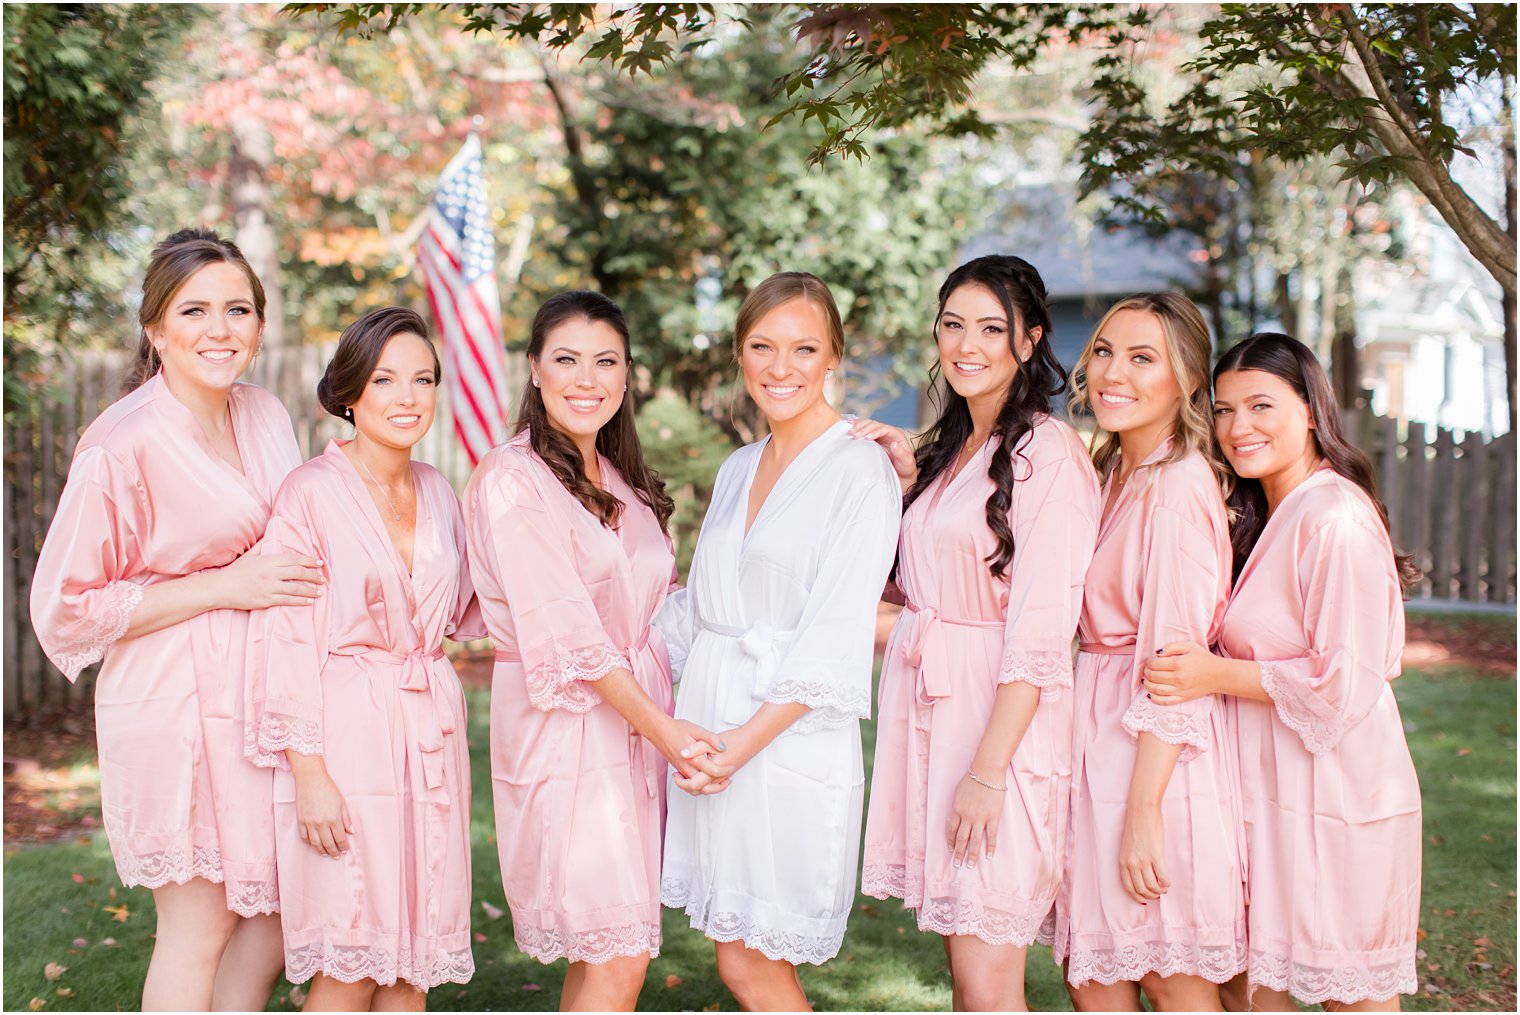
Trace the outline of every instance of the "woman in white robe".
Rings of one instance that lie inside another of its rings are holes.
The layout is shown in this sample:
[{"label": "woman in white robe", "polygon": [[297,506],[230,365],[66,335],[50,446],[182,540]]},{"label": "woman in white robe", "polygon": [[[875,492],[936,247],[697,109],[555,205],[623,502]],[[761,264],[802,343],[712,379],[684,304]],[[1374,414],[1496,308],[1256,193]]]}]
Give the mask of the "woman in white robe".
[{"label": "woman in white robe", "polygon": [[675,714],[722,736],[721,752],[692,759],[703,772],[690,781],[676,777],[668,815],[661,892],[664,905],[685,908],[693,926],[715,941],[720,976],[746,1010],[798,1010],[807,1006],[795,965],[825,962],[838,952],[855,895],[864,783],[858,720],[869,716],[876,607],[893,559],[900,518],[901,488],[883,448],[849,438],[848,425],[824,398],[824,384],[843,351],[838,312],[826,287],[813,275],[782,272],[754,289],[739,312],[735,344],[748,391],[767,417],[771,435],[734,453],[721,468],[694,558],[688,588],[672,596],[657,619],[681,679]]}]

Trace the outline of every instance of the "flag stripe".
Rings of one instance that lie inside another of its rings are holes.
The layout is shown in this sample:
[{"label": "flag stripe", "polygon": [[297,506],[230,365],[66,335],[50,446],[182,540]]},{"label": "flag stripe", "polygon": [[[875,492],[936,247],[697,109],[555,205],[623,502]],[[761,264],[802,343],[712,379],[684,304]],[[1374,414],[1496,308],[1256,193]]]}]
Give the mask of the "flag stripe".
[{"label": "flag stripe", "polygon": [[441,340],[447,371],[446,386],[457,434],[473,464],[507,435],[505,354],[502,346],[499,298],[495,289],[495,246],[483,176],[483,162],[479,140],[472,134],[441,174],[418,246],[418,265]]}]

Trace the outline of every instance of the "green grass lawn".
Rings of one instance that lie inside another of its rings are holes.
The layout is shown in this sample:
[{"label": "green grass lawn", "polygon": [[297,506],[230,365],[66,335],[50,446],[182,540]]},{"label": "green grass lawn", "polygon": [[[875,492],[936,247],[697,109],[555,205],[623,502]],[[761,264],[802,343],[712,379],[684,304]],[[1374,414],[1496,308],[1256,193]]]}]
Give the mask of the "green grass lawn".
[{"label": "green grass lawn", "polygon": [[[1424,793],[1426,842],[1420,994],[1404,1003],[1411,1010],[1514,1010],[1516,919],[1515,680],[1477,677],[1459,670],[1439,673],[1408,672],[1396,685]],[[35,1007],[58,1011],[135,1009],[151,946],[153,918],[151,893],[120,888],[103,835],[95,834],[78,843],[8,847],[4,863],[4,1005],[7,1010]],[[819,1010],[944,1010],[951,1005],[947,969],[938,937],[920,934],[902,906],[861,896],[840,956],[822,968],[807,967],[802,975],[810,997]],[[473,694],[470,739],[474,747],[474,901],[477,973],[470,985],[439,987],[428,1002],[432,1010],[555,1010],[565,963],[545,967],[516,952],[508,916],[489,919],[481,903],[505,909],[495,851],[486,738],[486,697]],[[683,914],[666,910],[663,954],[653,963],[639,1007],[645,1010],[734,1010],[736,1006],[717,978],[709,941],[687,927]],[[1036,946],[1029,955],[1028,996],[1033,1009],[1071,1010],[1048,949]],[[269,1010],[291,1010],[290,984],[282,984]],[[875,729],[866,725],[868,760]]]}]

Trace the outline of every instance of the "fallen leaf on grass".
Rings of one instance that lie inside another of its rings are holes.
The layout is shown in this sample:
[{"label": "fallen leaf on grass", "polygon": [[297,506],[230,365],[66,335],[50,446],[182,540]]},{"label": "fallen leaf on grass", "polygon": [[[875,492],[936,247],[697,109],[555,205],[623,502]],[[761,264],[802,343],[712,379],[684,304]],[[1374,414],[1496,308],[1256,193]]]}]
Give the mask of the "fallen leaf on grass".
[{"label": "fallen leaf on grass", "polygon": [[77,948],[83,948],[87,947],[89,943],[87,939],[81,937],[73,940],[72,945]]},{"label": "fallen leaf on grass", "polygon": [[29,1003],[29,1007],[31,1011],[38,1011],[42,1009],[46,1003],[46,1002],[43,998],[33,997]]},{"label": "fallen leaf on grass", "polygon": [[85,879],[83,875],[78,873],[71,874],[71,880],[78,885],[84,883]]},{"label": "fallen leaf on grass", "polygon": [[1427,931],[1422,927],[1417,929],[1417,941],[1425,941],[1427,937]]},{"label": "fallen leaf on grass", "polygon": [[50,981],[57,981],[67,971],[67,967],[54,962],[49,962],[45,965],[44,972],[45,978]]},{"label": "fallen leaf on grass", "polygon": [[1463,747],[1456,752],[1456,756],[1463,757],[1471,754],[1473,750],[1469,747]]},{"label": "fallen leaf on grass", "polygon": [[1489,946],[1489,938],[1486,936],[1475,939],[1473,943],[1475,948],[1484,949]]},{"label": "fallen leaf on grass", "polygon": [[540,991],[543,989],[538,983],[524,983],[521,988],[524,991],[533,992]]},{"label": "fallen leaf on grass", "polygon": [[60,987],[55,992],[58,997],[65,998],[71,998],[74,996],[74,992],[71,988],[65,987]]},{"label": "fallen leaf on grass", "polygon": [[685,982],[683,978],[674,974],[668,974],[665,979],[665,988],[671,989],[684,983]]},{"label": "fallen leaf on grass", "polygon": [[716,1012],[721,1010],[719,1003],[714,1003],[703,1008],[703,1012]]},{"label": "fallen leaf on grass", "polygon": [[111,947],[117,945],[117,941],[113,937],[108,937],[103,939],[101,943],[105,946]]},{"label": "fallen leaf on grass", "polygon": [[129,919],[129,907],[125,904],[117,906],[110,906],[102,907],[102,910],[113,914],[113,920],[124,923]]},{"label": "fallen leaf on grass", "polygon": [[474,940],[478,943],[485,943],[488,939],[486,934],[476,931],[473,935]]},{"label": "fallen leaf on grass", "polygon": [[288,995],[291,1005],[298,1009],[303,1005],[306,998],[306,991],[298,986],[293,986]]},{"label": "fallen leaf on grass", "polygon": [[501,918],[504,914],[504,911],[488,902],[482,901],[481,905],[484,912],[489,919],[494,920]]},{"label": "fallen leaf on grass", "polygon": [[108,889],[108,897],[113,900],[115,900],[117,896],[116,888],[112,887]]}]

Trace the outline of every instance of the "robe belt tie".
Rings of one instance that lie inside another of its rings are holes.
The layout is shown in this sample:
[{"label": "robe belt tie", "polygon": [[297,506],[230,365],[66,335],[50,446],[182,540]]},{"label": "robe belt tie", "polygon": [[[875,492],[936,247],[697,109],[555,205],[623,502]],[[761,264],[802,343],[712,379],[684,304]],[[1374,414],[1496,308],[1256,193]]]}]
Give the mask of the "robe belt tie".
[{"label": "robe belt tie", "polygon": [[902,646],[904,660],[917,671],[917,700],[922,705],[930,705],[940,698],[948,697],[952,691],[951,667],[944,641],[943,625],[1000,632],[1007,626],[1001,621],[982,621],[944,617],[932,607],[921,607],[910,602],[905,604],[905,611],[911,618]]},{"label": "robe belt tie", "polygon": [[430,651],[419,647],[409,653],[380,652],[368,649],[352,653],[332,653],[350,657],[368,672],[371,665],[385,665],[399,667],[398,687],[402,690],[430,695],[431,700],[414,708],[401,708],[402,720],[408,736],[417,746],[420,752],[425,786],[432,792],[444,786],[444,737],[456,731],[451,704],[443,695],[443,690],[432,676],[432,664],[446,658],[441,646]]},{"label": "robe belt tie", "polygon": [[779,660],[777,651],[781,644],[792,641],[798,635],[795,630],[777,631],[767,623],[760,622],[750,626],[726,625],[700,618],[701,628],[721,637],[737,640],[743,653],[755,663],[747,701],[729,696],[729,705],[721,718],[732,726],[738,726],[748,721],[770,692]]},{"label": "robe belt tie", "polygon": [[1120,646],[1111,646],[1098,643],[1079,643],[1078,652],[1099,655],[1124,655],[1133,656],[1136,651],[1136,645],[1132,643]]}]

